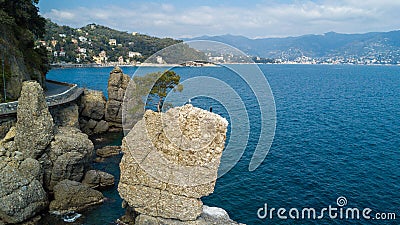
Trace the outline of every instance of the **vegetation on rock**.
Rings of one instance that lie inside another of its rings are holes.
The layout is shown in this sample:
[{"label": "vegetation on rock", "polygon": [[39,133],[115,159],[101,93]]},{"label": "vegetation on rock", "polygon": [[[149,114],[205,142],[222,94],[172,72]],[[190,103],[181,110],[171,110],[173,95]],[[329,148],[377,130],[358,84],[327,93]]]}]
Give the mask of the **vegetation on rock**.
[{"label": "vegetation on rock", "polygon": [[146,103],[146,108],[152,109],[156,108],[159,113],[162,109],[164,107],[170,108],[172,105],[169,103],[165,103],[164,99],[170,91],[177,91],[181,92],[183,89],[183,85],[180,84],[180,76],[173,71],[169,70],[162,73],[160,72],[146,74],[145,76],[136,76],[132,79],[135,83],[137,88],[142,88],[141,92],[148,95]]},{"label": "vegetation on rock", "polygon": [[[100,25],[94,24],[90,24],[78,29],[72,28],[68,26],[60,26],[47,19],[46,26],[46,33],[43,39],[38,40],[38,44],[46,47],[49,52],[49,59],[51,63],[99,63],[116,62],[128,64],[138,62],[143,62],[149,57],[162,49],[175,44],[181,43],[182,41],[169,38],[159,38],[137,33],[130,33],[116,30]],[[199,54],[198,52],[186,45],[184,45],[185,54]]]},{"label": "vegetation on rock", "polygon": [[[45,30],[45,19],[39,15],[37,5],[40,0],[0,0],[0,55],[2,62],[2,71],[4,68],[4,79],[6,82],[6,91],[7,99],[5,99],[4,90],[1,91],[1,100],[14,100],[18,98],[22,86],[22,82],[26,80],[36,80],[43,85],[44,77],[48,70],[47,55],[45,48],[41,47],[36,48],[34,44],[35,39],[43,37]],[[3,89],[3,79],[0,79],[0,87]]]}]

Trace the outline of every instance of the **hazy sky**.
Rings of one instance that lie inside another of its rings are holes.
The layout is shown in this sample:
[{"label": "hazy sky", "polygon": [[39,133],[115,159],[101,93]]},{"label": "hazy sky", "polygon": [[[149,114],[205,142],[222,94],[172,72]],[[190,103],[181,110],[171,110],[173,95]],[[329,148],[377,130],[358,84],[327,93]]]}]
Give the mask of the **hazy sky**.
[{"label": "hazy sky", "polygon": [[399,17],[400,7],[400,0],[338,0],[334,1],[322,0],[285,0],[281,1],[273,0],[250,0],[246,1],[232,0],[202,0],[194,1],[174,0],[170,1],[154,0],[138,0],[134,1],[124,0],[62,0],[40,0],[39,6],[41,14],[57,23],[74,27],[81,27],[90,23],[105,25],[119,30],[142,33],[162,37],[172,37],[176,38],[206,35],[215,35],[228,34],[241,35],[253,38],[258,37],[272,37],[295,36],[307,34],[320,34],[332,31],[343,33],[361,33],[375,31],[387,31],[400,29]]}]

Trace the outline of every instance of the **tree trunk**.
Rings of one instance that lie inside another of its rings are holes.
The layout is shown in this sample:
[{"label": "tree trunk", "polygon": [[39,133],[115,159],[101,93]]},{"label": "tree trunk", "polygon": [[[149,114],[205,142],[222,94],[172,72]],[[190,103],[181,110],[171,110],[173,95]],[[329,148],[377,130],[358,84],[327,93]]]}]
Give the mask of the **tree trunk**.
[{"label": "tree trunk", "polygon": [[161,112],[162,102],[162,98],[160,98],[157,106],[157,111],[160,112]]}]

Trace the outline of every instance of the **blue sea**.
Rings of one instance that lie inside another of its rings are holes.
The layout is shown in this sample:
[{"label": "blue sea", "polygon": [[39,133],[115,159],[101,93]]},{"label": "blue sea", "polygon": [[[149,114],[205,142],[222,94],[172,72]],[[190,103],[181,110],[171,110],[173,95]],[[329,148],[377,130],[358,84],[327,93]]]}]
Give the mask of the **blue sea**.
[{"label": "blue sea", "polygon": [[[399,224],[400,218],[400,67],[396,66],[313,65],[259,65],[267,80],[273,94],[276,108],[276,129],[272,145],[263,163],[255,171],[249,171],[249,164],[257,144],[268,146],[268,143],[259,143],[262,126],[254,92],[245,80],[232,71],[224,67],[178,68],[172,69],[185,80],[198,76],[213,77],[226,83],[239,95],[249,119],[249,141],[239,162],[228,172],[218,179],[214,193],[202,199],[205,204],[224,208],[233,220],[251,225],[256,224]],[[75,83],[87,88],[101,90],[106,94],[108,77],[112,68],[76,68],[72,69],[52,69],[46,78],[67,82]],[[105,194],[110,200],[104,205],[86,212],[83,224],[110,224],[125,213],[121,208],[121,201],[116,190],[110,190]],[[192,104],[208,110],[211,105],[214,112],[230,120],[237,117],[244,118],[243,110],[228,109],[220,102],[231,97],[224,89],[213,89],[213,95],[218,96],[220,100],[204,97],[192,98]],[[324,218],[318,219],[301,218],[302,208],[314,208],[319,217],[322,208],[337,207],[337,218],[330,218],[328,212],[322,213]],[[360,211],[360,220],[340,217],[339,211],[357,207]],[[118,176],[118,158],[97,166]],[[380,216],[395,213],[398,220],[378,220]],[[279,219],[277,213],[278,208],[285,208],[287,219]],[[361,216],[364,208],[370,208],[371,219],[367,220]],[[125,67],[123,72],[133,76],[137,67]],[[292,216],[295,212],[294,207],[300,212],[299,219],[292,219],[288,212],[292,209]],[[229,127],[228,139],[231,148],[235,142],[229,136],[234,128]],[[161,68],[143,68],[142,73],[156,71]],[[266,218],[258,218],[265,213],[265,205],[268,211]],[[345,204],[338,205],[337,199],[346,200]],[[250,65],[237,65],[242,71]],[[114,143],[119,143],[121,137],[117,137]]]}]

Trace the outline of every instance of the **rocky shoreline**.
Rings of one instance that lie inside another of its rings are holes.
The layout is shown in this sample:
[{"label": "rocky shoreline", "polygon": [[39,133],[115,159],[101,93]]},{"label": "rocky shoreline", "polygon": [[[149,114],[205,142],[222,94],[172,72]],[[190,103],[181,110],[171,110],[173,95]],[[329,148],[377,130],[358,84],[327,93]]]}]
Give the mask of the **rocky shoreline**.
[{"label": "rocky shoreline", "polygon": [[[126,214],[114,223],[121,224],[235,224],[224,210],[202,205],[200,198],[213,192],[217,171],[225,140],[226,121],[214,114],[187,105],[180,109],[172,109],[166,113],[172,122],[179,115],[186,113],[187,134],[191,134],[192,140],[199,138],[192,131],[194,124],[203,123],[208,124],[212,121],[221,121],[213,124],[218,129],[217,136],[221,136],[204,151],[189,154],[178,148],[169,148],[165,138],[153,139],[157,147],[155,151],[164,154],[169,159],[179,157],[182,161],[173,161],[177,165],[192,166],[196,158],[210,167],[207,178],[213,178],[201,185],[195,184],[189,188],[184,185],[177,184],[170,186],[163,181],[151,180],[145,171],[139,171],[139,167],[130,153],[132,148],[139,148],[146,139],[143,135],[146,131],[139,125],[125,139],[122,149],[118,146],[101,146],[101,133],[108,137],[108,132],[121,131],[123,97],[129,82],[129,76],[125,75],[120,68],[116,67],[111,71],[108,86],[108,101],[101,92],[88,90],[77,101],[50,109],[46,104],[41,86],[36,82],[28,81],[23,84],[17,112],[17,121],[12,124],[7,124],[10,128],[0,144],[0,224],[48,224],[42,218],[47,213],[63,216],[68,221],[72,221],[79,217],[82,212],[107,200],[101,191],[118,186],[119,195],[124,199],[123,206],[126,210]],[[91,165],[95,163],[100,164],[110,157],[119,159],[122,153],[123,158],[120,164],[121,177],[116,177],[103,171],[93,169]],[[154,134],[159,133],[157,122],[160,114],[148,111],[143,122],[150,122]],[[157,211],[149,211],[149,204],[156,204]],[[205,179],[199,174],[195,175],[200,179]],[[165,194],[154,194],[160,191]],[[178,138],[179,134],[174,135]]]}]

